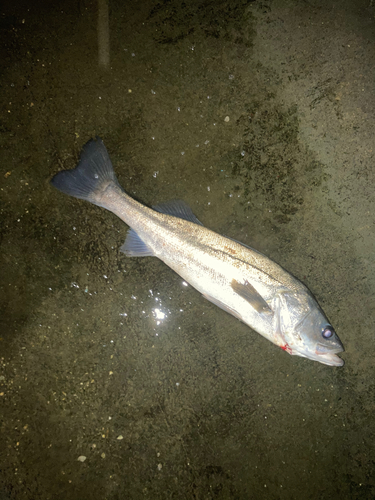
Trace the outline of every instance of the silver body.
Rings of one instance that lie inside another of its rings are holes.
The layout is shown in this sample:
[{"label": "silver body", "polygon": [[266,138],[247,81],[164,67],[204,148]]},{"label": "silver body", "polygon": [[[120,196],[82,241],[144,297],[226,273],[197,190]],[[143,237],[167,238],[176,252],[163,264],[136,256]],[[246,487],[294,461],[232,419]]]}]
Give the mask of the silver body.
[{"label": "silver body", "polygon": [[[206,297],[214,303],[240,319],[263,336],[291,354],[309,357],[304,351],[310,341],[293,328],[310,315],[319,315],[318,321],[328,323],[312,295],[304,285],[272,260],[257,251],[195,223],[150,209],[131,198],[119,187],[112,182],[101,194],[96,202],[114,213],[134,230],[155,256],[161,260]],[[268,305],[269,309],[262,309],[245,295],[237,293],[233,287],[233,280],[239,283],[250,283]],[[333,354],[317,354],[317,361],[338,366],[342,365],[342,360]],[[322,334],[319,328],[318,335]]]},{"label": "silver body", "polygon": [[[118,184],[108,154],[102,141],[98,139],[87,144],[83,151],[80,164],[74,170],[60,172],[52,180],[52,184],[60,190],[73,196],[84,199],[111,211],[132,228],[122,249],[129,256],[155,255],[212,302],[241,320],[263,336],[289,353],[315,360],[327,365],[340,366],[344,363],[336,354],[343,351],[343,346],[313,296],[303,284],[280,266],[257,251],[205,228],[192,215],[183,218],[175,216],[146,207],[126,194]],[[330,337],[325,339],[323,333],[328,324]]]}]

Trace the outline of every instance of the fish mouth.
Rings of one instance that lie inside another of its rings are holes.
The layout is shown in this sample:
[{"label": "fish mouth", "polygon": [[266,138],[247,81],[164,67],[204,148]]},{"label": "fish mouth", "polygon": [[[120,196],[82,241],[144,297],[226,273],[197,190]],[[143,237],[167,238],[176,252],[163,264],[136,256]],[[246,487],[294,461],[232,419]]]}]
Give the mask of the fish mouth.
[{"label": "fish mouth", "polygon": [[324,351],[320,348],[319,350],[319,343],[315,351],[296,351],[293,353],[311,360],[319,362],[326,365],[331,366],[339,367],[344,365],[344,360],[339,357],[335,354],[339,353],[344,352],[344,348],[341,346],[334,349]]},{"label": "fish mouth", "polygon": [[344,348],[339,339],[336,339],[337,347],[333,348],[327,350],[327,347],[323,345],[318,343],[316,347],[315,352],[316,360],[324,364],[332,366],[344,366],[344,361],[338,356],[336,354],[344,352]]},{"label": "fish mouth", "polygon": [[[343,366],[344,364],[344,360],[342,359],[334,353],[330,352],[324,354],[320,354],[320,353],[316,354],[316,357],[312,358],[321,363],[331,366]],[[341,352],[343,351],[338,351]]]}]

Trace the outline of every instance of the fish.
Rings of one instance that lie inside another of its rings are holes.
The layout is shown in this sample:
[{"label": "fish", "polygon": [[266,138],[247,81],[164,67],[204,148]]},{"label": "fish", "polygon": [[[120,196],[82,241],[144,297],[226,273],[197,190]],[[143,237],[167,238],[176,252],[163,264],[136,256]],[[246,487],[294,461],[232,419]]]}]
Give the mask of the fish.
[{"label": "fish", "polygon": [[344,348],[337,334],[309,289],[300,281],[271,259],[251,247],[206,228],[196,217],[188,204],[180,200],[173,200],[149,208],[125,193],[118,181],[107,150],[101,138],[96,136],[83,146],[78,164],[74,169],[60,171],[51,179],[51,184],[60,191],[73,197],[85,200],[111,211],[129,226],[126,239],[120,250],[128,257],[157,257],[174,271],[212,303],[237,318],[264,337],[288,353],[332,366],[342,366],[345,362],[336,354],[344,352]]}]

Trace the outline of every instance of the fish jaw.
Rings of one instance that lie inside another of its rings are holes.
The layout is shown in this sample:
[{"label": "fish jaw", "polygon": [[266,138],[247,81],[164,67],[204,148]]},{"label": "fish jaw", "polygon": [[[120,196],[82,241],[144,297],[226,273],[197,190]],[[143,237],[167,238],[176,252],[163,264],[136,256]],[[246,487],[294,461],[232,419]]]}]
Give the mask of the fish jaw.
[{"label": "fish jaw", "polygon": [[335,354],[344,352],[344,349],[338,349],[334,352],[327,352],[319,353],[317,348],[315,351],[311,351],[307,348],[301,350],[295,347],[294,348],[286,342],[282,342],[278,345],[281,349],[287,352],[291,355],[295,355],[319,362],[326,365],[339,367],[344,365],[344,360]]},{"label": "fish jaw", "polygon": [[[344,365],[344,360],[335,354],[331,353],[327,353],[323,355],[317,355],[317,357],[315,360],[320,362],[321,363],[331,366],[335,366],[339,367]],[[309,358],[312,359],[314,358]]]},{"label": "fish jaw", "polygon": [[293,341],[289,342],[283,340],[283,336],[279,333],[277,337],[279,342],[275,342],[285,351],[292,355],[303,357],[311,360],[316,361],[329,366],[334,366],[338,367],[344,365],[344,360],[340,358],[337,354],[344,352],[342,345],[334,349],[327,350],[324,346],[317,344],[315,348],[311,348],[303,343],[299,344]]},{"label": "fish jaw", "polygon": [[[339,367],[344,365],[344,360],[335,354],[337,353],[329,352],[320,354],[316,352],[310,352],[306,351],[304,352],[300,352],[296,350],[295,351],[291,350],[292,351],[287,351],[292,355],[297,355],[311,360],[316,361],[329,366],[334,366]],[[343,352],[343,348],[342,350],[336,352]]]}]

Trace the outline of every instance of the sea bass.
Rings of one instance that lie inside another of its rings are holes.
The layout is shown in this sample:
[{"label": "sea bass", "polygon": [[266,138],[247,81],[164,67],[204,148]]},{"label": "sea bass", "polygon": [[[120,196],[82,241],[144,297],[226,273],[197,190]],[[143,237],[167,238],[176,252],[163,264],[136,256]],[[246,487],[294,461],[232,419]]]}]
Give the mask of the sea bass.
[{"label": "sea bass", "polygon": [[205,298],[242,321],[263,336],[290,354],[308,358],[330,366],[341,366],[345,363],[336,354],[344,351],[343,345],[312,294],[302,283],[276,263],[256,250],[204,227],[192,212],[189,206],[181,201],[174,201],[149,208],[127,195],[119,184],[106,148],[100,137],[88,142],[83,148],[79,163],[75,169],[57,173],[51,181],[52,185],[64,193],[90,202],[114,213],[130,227],[127,237],[121,251],[132,257],[156,256],[200,292]]}]

